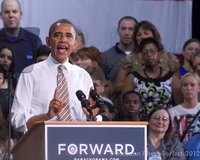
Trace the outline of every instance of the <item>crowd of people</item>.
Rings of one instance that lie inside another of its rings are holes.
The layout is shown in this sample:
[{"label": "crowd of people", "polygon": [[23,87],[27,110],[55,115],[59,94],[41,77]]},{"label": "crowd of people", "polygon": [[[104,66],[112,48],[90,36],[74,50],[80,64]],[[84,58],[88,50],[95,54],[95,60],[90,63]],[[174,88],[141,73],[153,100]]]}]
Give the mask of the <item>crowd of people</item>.
[{"label": "crowd of people", "polygon": [[[42,45],[40,38],[32,33],[20,27],[20,21],[23,16],[20,4],[17,0],[4,0],[1,5],[1,10],[0,15],[3,21],[4,27],[0,32],[0,145],[0,158],[5,160],[8,156],[8,120],[10,117],[13,128],[13,132],[19,132],[11,138],[18,138],[30,128],[36,121],[61,120],[76,121],[85,121],[91,117],[88,107],[83,106],[76,96],[76,91],[82,90],[86,97],[89,101],[91,106],[95,104],[90,95],[90,90],[95,90],[100,95],[100,99],[104,101],[104,111],[97,108],[92,110],[94,116],[101,115],[103,121],[148,121],[147,146],[148,152],[159,153],[157,158],[168,159],[173,160],[177,159],[183,160],[186,155],[177,156],[173,154],[162,154],[163,151],[171,153],[174,152],[184,152],[184,146],[186,151],[197,151],[199,142],[197,140],[195,147],[190,141],[195,142],[193,135],[200,133],[200,118],[199,114],[200,106],[200,41],[193,38],[186,41],[183,47],[182,53],[184,57],[184,63],[181,67],[177,57],[171,53],[164,50],[159,32],[153,24],[147,21],[138,22],[134,17],[128,16],[123,17],[119,20],[117,32],[120,38],[119,43],[102,53],[94,46],[86,47],[86,43],[84,38],[84,34],[73,25],[69,20],[61,19],[53,23],[50,27],[48,36],[46,39],[46,45]],[[12,106],[7,105],[10,98]],[[199,140],[199,135],[194,137]],[[194,155],[193,158],[199,158]],[[14,72],[16,76],[13,78]]]}]

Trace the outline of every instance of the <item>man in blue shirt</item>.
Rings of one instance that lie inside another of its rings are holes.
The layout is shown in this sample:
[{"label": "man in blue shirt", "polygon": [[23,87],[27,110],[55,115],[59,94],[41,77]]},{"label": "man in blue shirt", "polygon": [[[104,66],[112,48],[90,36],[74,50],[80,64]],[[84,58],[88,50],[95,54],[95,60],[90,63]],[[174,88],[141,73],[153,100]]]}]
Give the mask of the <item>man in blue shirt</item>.
[{"label": "man in blue shirt", "polygon": [[[23,15],[20,4],[17,0],[4,0],[1,4],[1,9],[0,16],[3,21],[4,27],[0,32],[0,45],[6,45],[11,46],[15,57],[15,68],[17,75],[19,75],[25,67],[31,64],[32,64],[33,53],[34,51],[37,47],[38,46],[42,44],[41,39],[36,35],[20,27],[20,20],[22,19]],[[34,30],[39,33],[39,29],[35,29],[31,28],[33,32]]]}]

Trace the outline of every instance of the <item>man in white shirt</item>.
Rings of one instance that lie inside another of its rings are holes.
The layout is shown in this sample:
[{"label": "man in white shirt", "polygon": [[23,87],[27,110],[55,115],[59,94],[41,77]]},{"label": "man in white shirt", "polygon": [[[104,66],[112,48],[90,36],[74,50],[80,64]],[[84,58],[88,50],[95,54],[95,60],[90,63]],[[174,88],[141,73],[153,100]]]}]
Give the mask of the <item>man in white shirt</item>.
[{"label": "man in white shirt", "polygon": [[77,66],[73,65],[68,62],[68,57],[72,52],[78,45],[78,41],[76,38],[76,29],[74,25],[69,21],[65,19],[61,19],[52,24],[49,31],[49,37],[46,38],[47,45],[51,47],[51,53],[47,60],[40,63],[35,64],[24,69],[19,79],[11,112],[12,114],[12,118],[11,120],[12,124],[16,130],[21,132],[25,132],[32,126],[34,122],[41,121],[54,120],[58,120],[58,114],[63,108],[66,104],[61,101],[57,96],[57,82],[58,66],[61,64],[65,66],[63,72],[68,83],[69,99],[71,118],[72,121],[85,121],[87,112],[82,110],[81,104],[75,94],[77,90],[82,90],[88,99],[90,90],[93,86],[92,80],[87,72],[81,68]]}]

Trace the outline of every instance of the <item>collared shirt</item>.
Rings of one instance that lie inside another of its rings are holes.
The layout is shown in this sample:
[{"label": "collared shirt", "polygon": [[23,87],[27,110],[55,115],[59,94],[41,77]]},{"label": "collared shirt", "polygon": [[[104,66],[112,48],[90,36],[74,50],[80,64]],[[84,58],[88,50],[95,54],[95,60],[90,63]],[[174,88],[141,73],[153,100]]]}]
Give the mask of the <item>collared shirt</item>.
[{"label": "collared shirt", "polygon": [[[18,131],[24,132],[27,131],[26,124],[29,118],[36,115],[47,113],[49,109],[50,102],[53,98],[57,84],[57,76],[59,63],[50,55],[47,60],[30,66],[24,69],[19,79],[17,86],[13,104],[11,112],[12,116],[11,122],[15,129]],[[67,68],[63,70],[64,75],[65,74],[68,85],[69,97],[70,108],[72,121],[85,121],[86,117],[82,109],[81,104],[76,95],[76,90],[82,90],[85,94],[87,99],[89,95],[90,89],[93,85],[92,81],[88,73],[83,69],[77,66],[70,64],[67,60],[63,65]]]},{"label": "collared shirt", "polygon": [[[15,63],[15,71],[17,74],[18,75],[21,73],[24,68],[32,64],[33,52],[36,50],[37,46],[41,45],[42,43],[40,38],[36,35],[22,28],[20,28],[20,31],[18,36],[16,40],[13,43],[7,36],[4,29],[3,28],[0,32],[0,46],[2,45],[6,45],[11,47],[13,51],[14,55]],[[37,28],[34,29],[37,30]],[[38,30],[37,32],[39,32]]]},{"label": "collared shirt", "polygon": [[116,83],[118,75],[119,69],[119,64],[122,58],[123,59],[126,55],[126,53],[119,49],[117,45],[120,43],[117,43],[116,46],[113,47],[106,51],[101,54],[102,58],[102,69],[105,75],[106,80],[108,80],[114,83]]}]

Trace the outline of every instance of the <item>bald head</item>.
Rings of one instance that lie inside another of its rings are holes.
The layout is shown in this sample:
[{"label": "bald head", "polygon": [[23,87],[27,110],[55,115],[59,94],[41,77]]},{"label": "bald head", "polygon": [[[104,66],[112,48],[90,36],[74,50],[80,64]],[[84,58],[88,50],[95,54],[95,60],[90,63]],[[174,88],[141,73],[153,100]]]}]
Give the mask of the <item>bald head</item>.
[{"label": "bald head", "polygon": [[4,3],[8,4],[13,3],[16,5],[17,4],[20,11],[21,11],[21,6],[18,0],[3,0],[1,4],[1,13],[3,10]]}]

